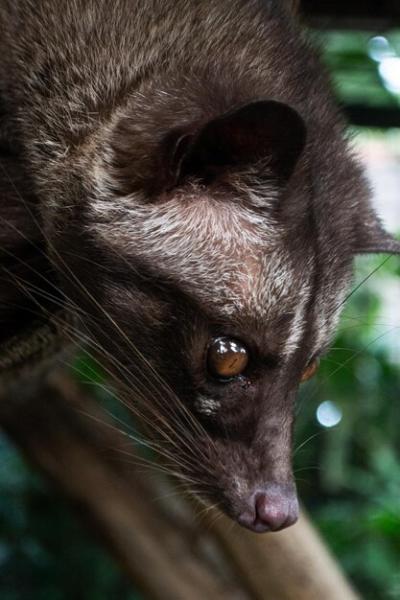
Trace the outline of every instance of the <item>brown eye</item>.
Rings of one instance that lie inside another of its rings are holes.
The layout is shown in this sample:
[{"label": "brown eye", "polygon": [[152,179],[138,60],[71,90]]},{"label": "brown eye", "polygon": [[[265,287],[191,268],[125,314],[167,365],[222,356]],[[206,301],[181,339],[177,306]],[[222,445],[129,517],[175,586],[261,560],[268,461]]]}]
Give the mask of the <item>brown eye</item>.
[{"label": "brown eye", "polygon": [[320,362],[316,359],[311,362],[308,365],[303,372],[300,381],[304,382],[312,378],[316,373],[318,369],[319,363]]},{"label": "brown eye", "polygon": [[229,379],[237,376],[244,372],[248,364],[249,358],[247,349],[242,343],[234,339],[225,337],[221,337],[214,340],[209,347],[207,359],[208,369],[213,376],[223,379]]}]

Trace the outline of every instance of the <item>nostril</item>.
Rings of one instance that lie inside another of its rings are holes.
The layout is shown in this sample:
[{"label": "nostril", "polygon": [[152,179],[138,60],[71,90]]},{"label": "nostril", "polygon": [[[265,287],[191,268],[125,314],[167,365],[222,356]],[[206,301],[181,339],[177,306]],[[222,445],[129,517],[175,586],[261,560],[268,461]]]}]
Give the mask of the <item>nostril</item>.
[{"label": "nostril", "polygon": [[295,491],[294,486],[288,485],[271,484],[263,488],[258,490],[250,496],[248,508],[239,516],[238,521],[240,524],[256,532],[277,531],[292,525],[297,521],[298,515],[298,503]]}]

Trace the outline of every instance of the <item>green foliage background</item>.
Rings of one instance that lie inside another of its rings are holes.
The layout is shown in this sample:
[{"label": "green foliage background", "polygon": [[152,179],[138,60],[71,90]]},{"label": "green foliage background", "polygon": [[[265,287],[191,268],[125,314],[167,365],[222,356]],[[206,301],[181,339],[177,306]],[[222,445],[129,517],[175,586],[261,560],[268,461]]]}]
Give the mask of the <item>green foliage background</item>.
[{"label": "green foliage background", "polygon": [[[365,106],[388,107],[395,107],[399,105],[400,97],[386,89],[380,76],[377,61],[370,57],[373,43],[371,40],[376,39],[377,35],[363,31],[333,31],[321,33],[316,36],[336,90],[338,99],[344,104],[360,104]],[[390,52],[395,56],[400,56],[400,30],[393,30],[389,32],[385,32],[384,36],[389,45]]]},{"label": "green foliage background", "polygon": [[[384,259],[375,257],[360,259],[357,269],[357,279],[361,280],[375,269],[381,267],[356,292],[349,303],[341,322],[341,329],[330,353],[322,362],[318,377],[304,386],[300,394],[296,436],[299,445],[308,440],[295,455],[295,468],[301,497],[334,553],[365,599],[378,600],[400,598],[400,440],[399,435],[400,413],[400,333],[382,312],[382,301],[394,278],[400,278],[400,261],[393,256],[382,265]],[[322,428],[315,417],[319,403],[329,400],[342,410],[342,422],[330,429]]]},{"label": "green foliage background", "polygon": [[[295,470],[302,499],[325,539],[351,579],[367,600],[392,600],[400,597],[400,334],[384,317],[385,293],[394,287],[390,284],[400,276],[400,260],[394,257],[384,261],[383,257],[359,259],[356,271],[356,283],[381,266],[350,299],[331,353],[323,360],[317,379],[303,386],[299,397],[296,439]],[[86,533],[69,507],[37,474],[32,472],[5,437],[0,440],[0,600],[65,600],[73,599],[97,600],[108,599],[139,600],[138,596],[105,553]],[[340,99],[344,102],[361,102],[374,105],[398,105],[399,99],[383,87],[374,61],[369,58],[367,51],[370,33],[332,32],[324,35],[322,43]],[[316,419],[317,407],[328,399],[342,410],[343,417],[339,424],[329,429],[322,427]],[[400,49],[400,32],[392,32],[390,39],[394,48]]]}]

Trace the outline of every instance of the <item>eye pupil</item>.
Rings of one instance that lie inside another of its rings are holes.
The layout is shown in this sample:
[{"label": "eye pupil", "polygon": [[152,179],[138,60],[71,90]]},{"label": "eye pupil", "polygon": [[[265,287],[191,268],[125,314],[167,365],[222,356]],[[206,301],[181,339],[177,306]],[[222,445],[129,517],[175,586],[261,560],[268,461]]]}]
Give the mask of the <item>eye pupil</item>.
[{"label": "eye pupil", "polygon": [[240,342],[232,338],[221,337],[213,340],[209,347],[208,352],[207,360],[209,372],[214,376],[221,379],[230,379],[243,373],[247,366],[249,358],[247,348]]}]

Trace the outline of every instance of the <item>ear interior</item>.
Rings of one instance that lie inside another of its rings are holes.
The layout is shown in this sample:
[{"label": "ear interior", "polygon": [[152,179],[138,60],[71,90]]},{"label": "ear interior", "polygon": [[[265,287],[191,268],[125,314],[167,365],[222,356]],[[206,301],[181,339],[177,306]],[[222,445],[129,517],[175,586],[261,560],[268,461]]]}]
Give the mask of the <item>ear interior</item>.
[{"label": "ear interior", "polygon": [[284,182],[289,179],[305,145],[306,137],[306,130],[304,122],[298,113],[288,105],[274,101],[258,101],[238,108],[210,121],[195,135],[177,135],[170,163],[170,171],[175,180],[175,186],[190,177],[195,177],[207,183],[217,177],[221,172],[251,165],[261,161],[265,161],[273,176]]}]

